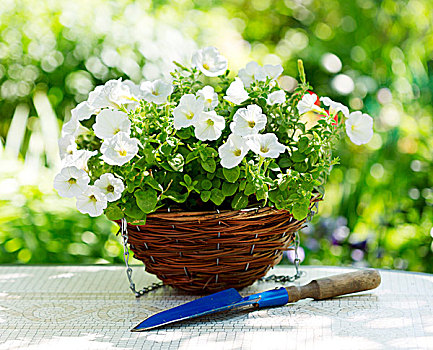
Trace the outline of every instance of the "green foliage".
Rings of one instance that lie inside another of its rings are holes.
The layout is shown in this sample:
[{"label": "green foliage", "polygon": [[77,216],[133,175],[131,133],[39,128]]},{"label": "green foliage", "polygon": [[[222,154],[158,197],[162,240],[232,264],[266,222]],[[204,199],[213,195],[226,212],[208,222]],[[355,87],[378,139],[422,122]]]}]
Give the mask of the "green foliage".
[{"label": "green foliage", "polygon": [[24,181],[17,179],[7,190],[7,196],[4,189],[0,199],[0,263],[67,264],[122,263],[122,248],[115,236],[118,227],[104,217],[94,218],[79,213],[76,209],[72,200],[59,197],[51,188],[53,176],[52,172],[46,171],[39,177],[32,180],[24,178],[26,171],[18,161],[7,161],[4,157],[2,161],[6,168],[0,169],[0,184],[10,180],[9,175],[3,173],[9,171],[21,176]]},{"label": "green foliage", "polygon": [[[301,220],[308,216],[311,197],[317,194],[331,168],[336,162],[332,157],[331,151],[344,124],[334,125],[334,114],[321,109],[300,116],[297,107],[300,100],[310,87],[305,80],[305,73],[301,71],[303,81],[291,94],[287,94],[286,102],[275,104],[266,103],[270,92],[279,90],[278,84],[269,77],[264,81],[254,81],[246,89],[250,97],[244,105],[238,106],[224,99],[228,87],[234,80],[225,75],[210,80],[195,68],[188,68],[178,64],[182,68],[172,72],[174,90],[166,103],[156,104],[142,99],[136,108],[128,110],[121,105],[120,109],[128,113],[128,117],[131,121],[132,137],[138,139],[140,147],[137,155],[123,166],[110,166],[101,160],[100,153],[92,158],[89,165],[89,174],[92,181],[96,181],[102,173],[109,172],[122,179],[126,187],[121,199],[106,209],[106,215],[110,218],[126,218],[129,222],[144,221],[147,215],[162,207],[166,208],[176,206],[186,210],[206,210],[272,206],[290,211],[296,219]],[[218,151],[227,139],[236,111],[247,105],[260,105],[267,122],[262,134],[270,133],[283,143],[281,159],[262,156],[250,150],[238,164],[231,168],[224,168]],[[173,123],[174,110],[179,106],[181,98],[187,94],[195,94],[209,82],[218,90],[218,104],[213,112],[225,118],[221,136],[214,140],[199,140],[194,125],[175,130]],[[78,149],[85,149],[90,144],[98,144],[90,139],[96,137],[92,133],[78,140]],[[97,145],[92,150],[99,151]],[[88,127],[92,127],[90,120]]]}]

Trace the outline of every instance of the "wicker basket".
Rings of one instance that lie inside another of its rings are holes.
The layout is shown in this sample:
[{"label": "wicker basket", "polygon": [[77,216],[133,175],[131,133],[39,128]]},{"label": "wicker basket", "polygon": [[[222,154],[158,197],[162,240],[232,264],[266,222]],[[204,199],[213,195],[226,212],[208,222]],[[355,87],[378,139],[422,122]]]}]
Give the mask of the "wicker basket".
[{"label": "wicker basket", "polygon": [[[147,272],[154,274],[166,284],[191,292],[200,293],[214,292],[233,287],[239,289],[250,285],[267,273],[269,269],[279,263],[285,250],[289,249],[295,234],[304,224],[306,220],[296,221],[288,211],[269,208],[262,209],[214,212],[159,211],[147,216],[146,224],[139,226],[128,223],[128,241],[135,258],[143,262]],[[312,204],[319,199],[314,197]]]}]

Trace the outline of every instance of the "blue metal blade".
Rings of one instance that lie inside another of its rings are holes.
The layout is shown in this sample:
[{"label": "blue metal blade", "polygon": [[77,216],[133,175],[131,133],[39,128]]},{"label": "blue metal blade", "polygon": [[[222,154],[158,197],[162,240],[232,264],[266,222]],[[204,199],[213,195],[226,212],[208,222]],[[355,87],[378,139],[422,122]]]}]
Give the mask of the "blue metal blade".
[{"label": "blue metal blade", "polygon": [[190,302],[156,314],[148,318],[135,327],[130,331],[144,331],[164,325],[175,322],[235,308],[254,304],[259,307],[265,307],[285,305],[288,301],[288,294],[286,288],[279,288],[251,295],[243,298],[235,289],[232,288],[227,290],[203,297]]},{"label": "blue metal blade", "polygon": [[234,304],[242,300],[242,296],[233,288],[206,296],[179,306],[164,311],[151,316],[132,329],[131,331],[141,331],[151,329],[156,327],[174,322],[204,315],[215,312],[221,311],[230,308],[230,305]]}]

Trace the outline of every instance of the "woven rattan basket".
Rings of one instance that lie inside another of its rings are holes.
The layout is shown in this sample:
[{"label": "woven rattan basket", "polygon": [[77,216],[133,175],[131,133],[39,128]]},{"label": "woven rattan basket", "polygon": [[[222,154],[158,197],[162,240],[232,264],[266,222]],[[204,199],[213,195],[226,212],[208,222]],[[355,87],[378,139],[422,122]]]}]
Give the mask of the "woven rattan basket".
[{"label": "woven rattan basket", "polygon": [[[267,273],[269,269],[279,263],[285,250],[289,249],[295,234],[304,224],[306,220],[298,221],[287,211],[270,208],[263,209],[211,212],[159,211],[147,216],[146,225],[127,224],[128,241],[135,258],[143,262],[147,272],[154,274],[166,284],[191,292],[200,293],[214,292],[232,287],[239,289],[250,285]],[[319,199],[314,197],[312,204]]]}]

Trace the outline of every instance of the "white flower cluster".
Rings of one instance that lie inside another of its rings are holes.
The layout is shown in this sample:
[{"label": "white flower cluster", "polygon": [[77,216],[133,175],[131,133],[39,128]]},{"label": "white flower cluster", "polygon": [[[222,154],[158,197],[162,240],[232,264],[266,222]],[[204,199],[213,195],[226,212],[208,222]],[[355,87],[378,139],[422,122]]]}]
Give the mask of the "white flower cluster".
[{"label": "white flower cluster", "polygon": [[220,137],[225,126],[225,119],[215,113],[214,109],[218,104],[218,97],[212,86],[206,86],[195,94],[186,94],[182,96],[178,105],[173,111],[174,122],[174,126],[177,130],[191,126],[194,127],[196,138],[202,141],[212,140],[216,140]]},{"label": "white flower cluster", "polygon": [[62,160],[62,169],[54,181],[54,187],[62,197],[77,197],[77,207],[81,213],[87,213],[92,216],[99,216],[107,206],[107,202],[119,200],[124,189],[123,182],[110,173],[103,174],[93,185],[89,185],[90,181],[87,164],[89,159],[96,155],[99,151],[77,150],[77,137],[91,132],[79,122],[89,119],[96,114],[95,122],[92,127],[95,136],[102,141],[100,149],[102,159],[106,164],[121,166],[129,162],[138,152],[139,143],[138,139],[130,137],[131,129],[131,123],[126,112],[120,110],[122,106],[132,110],[137,107],[140,99],[157,104],[164,104],[173,90],[172,85],[160,80],[145,82],[138,86],[130,81],[123,81],[119,80],[109,80],[105,85],[96,87],[89,95],[88,100],[81,103],[71,111],[71,119],[63,125],[61,138],[58,143]]},{"label": "white flower cluster", "polygon": [[98,216],[102,214],[104,209],[107,208],[107,203],[118,200],[124,190],[124,185],[122,181],[110,173],[105,173],[96,181],[94,185],[89,185],[90,179],[88,175],[85,171],[74,166],[65,166],[54,179],[54,187],[58,192],[60,196],[67,197],[76,197],[77,201],[77,207],[80,212],[89,214],[91,216]]},{"label": "white flower cluster", "polygon": [[[230,125],[231,134],[226,141],[218,150],[221,161],[221,165],[225,168],[232,168],[238,165],[250,150],[262,157],[276,158],[286,150],[285,146],[278,142],[277,136],[271,133],[259,134],[265,127],[267,122],[267,116],[262,113],[262,109],[257,104],[251,104],[237,110]],[[175,129],[192,126],[195,128],[195,136],[201,141],[216,140],[220,137],[225,126],[225,121],[223,117],[219,116],[213,110],[218,104],[218,96],[211,86],[207,86],[193,95],[184,95],[173,112]],[[282,65],[266,65],[262,67],[255,62],[249,62],[245,68],[239,71],[239,77],[236,77],[227,90],[224,99],[236,105],[240,105],[249,99],[249,93],[245,90],[254,80],[261,81],[275,81],[283,71]],[[204,74],[208,76],[215,76],[222,75],[227,68],[227,60],[221,56],[216,48],[210,47],[199,51],[193,58],[193,64]],[[285,91],[279,90],[270,94],[267,101],[269,105],[279,104],[285,102]]]},{"label": "white flower cluster", "polygon": [[[138,153],[139,147],[143,147],[138,139],[131,137],[132,124],[127,112],[135,110],[140,104],[140,99],[152,104],[155,110],[164,108],[168,111],[173,107],[171,114],[173,126],[176,130],[192,127],[196,138],[201,141],[214,141],[220,139],[226,126],[226,118],[216,113],[220,102],[217,93],[212,86],[206,85],[195,93],[183,94],[176,106],[169,99],[174,89],[172,84],[163,80],[147,81],[137,85],[132,82],[119,80],[106,81],[105,85],[96,87],[89,95],[88,100],[79,104],[71,113],[71,119],[62,127],[62,137],[59,141],[59,146],[63,168],[54,181],[54,186],[62,197],[77,197],[77,208],[82,212],[94,216],[101,215],[108,203],[120,199],[125,187],[122,181],[111,173],[105,173],[91,185],[89,175],[88,162],[90,158],[99,155],[100,161],[112,166],[122,166],[131,161]],[[282,65],[266,65],[262,67],[255,62],[250,62],[243,68],[225,92],[222,103],[231,104],[234,114],[229,126],[231,132],[226,141],[218,149],[222,167],[230,169],[241,163],[250,150],[260,157],[260,163],[265,158],[277,158],[288,149],[280,143],[275,133],[263,133],[271,115],[265,115],[260,106],[250,101],[250,92],[256,88],[253,82],[266,82],[272,92],[268,94],[266,102],[270,107],[287,102],[284,90],[278,90],[276,81],[283,71]],[[360,112],[350,112],[347,107],[326,97],[319,99],[314,93],[304,94],[297,106],[301,120],[309,130],[322,117],[337,118],[340,111],[347,119],[345,123],[346,131],[352,141],[358,145],[368,142],[373,134],[371,117]],[[193,65],[206,76],[213,77],[225,74],[227,67],[227,61],[215,47],[208,47],[196,52],[192,58]],[[95,121],[92,127],[94,136],[99,139],[100,148],[94,151],[78,149],[77,139],[92,132],[80,123],[93,117]],[[329,107],[328,111],[320,107],[320,103]]]},{"label": "white flower cluster", "polygon": [[[357,111],[350,113],[348,107],[338,102],[333,101],[328,97],[322,97],[319,99],[316,94],[312,93],[310,94],[305,94],[298,103],[297,106],[298,111],[301,116],[300,121],[305,123],[308,129],[316,125],[318,120],[324,115],[327,114],[332,118],[338,118],[338,113],[341,112],[346,119],[345,124],[346,133],[351,141],[357,145],[367,144],[371,139],[373,135],[373,118],[367,114]],[[322,104],[330,108],[326,111],[320,107],[318,101],[322,102]]]},{"label": "white flower cluster", "polygon": [[287,149],[285,146],[278,142],[277,136],[273,133],[259,134],[265,127],[267,122],[267,117],[262,113],[262,109],[258,105],[252,104],[245,108],[241,108],[237,110],[230,125],[230,129],[232,133],[228,138],[226,143],[219,147],[218,151],[221,159],[221,165],[225,168],[232,168],[238,165],[243,159],[248,152],[250,150],[264,158],[276,158]]}]

